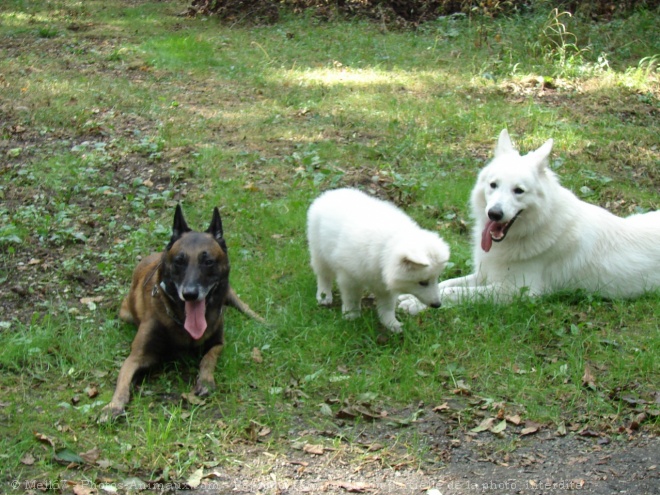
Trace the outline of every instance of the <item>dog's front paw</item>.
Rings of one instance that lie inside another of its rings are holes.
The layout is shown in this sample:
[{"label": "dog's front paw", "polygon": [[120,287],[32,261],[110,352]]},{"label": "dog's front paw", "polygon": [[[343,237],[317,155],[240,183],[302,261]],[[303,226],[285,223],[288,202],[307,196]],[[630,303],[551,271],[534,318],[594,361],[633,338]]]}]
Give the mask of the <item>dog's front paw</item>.
[{"label": "dog's front paw", "polygon": [[328,294],[324,293],[320,293],[322,294],[317,294],[317,301],[319,305],[324,306],[331,306],[333,302],[333,298],[331,293]]},{"label": "dog's front paw", "polygon": [[216,388],[215,381],[201,380],[200,378],[197,382],[193,392],[196,396],[200,397],[204,397],[210,395]]},{"label": "dog's front paw", "polygon": [[344,310],[342,314],[344,319],[349,320],[353,320],[359,318],[361,314],[360,310]]},{"label": "dog's front paw", "polygon": [[100,414],[97,420],[97,423],[102,424],[106,424],[114,422],[123,417],[125,417],[126,413],[125,409],[123,407],[112,404],[114,403],[110,403],[102,409]]},{"label": "dog's front paw", "polygon": [[403,329],[403,327],[402,323],[396,320],[393,321],[395,322],[392,322],[386,325],[389,330],[393,333],[398,334],[398,333],[402,333]]},{"label": "dog's front paw", "polygon": [[425,305],[415,297],[409,294],[403,294],[398,297],[398,308],[412,315],[416,315],[428,307]]}]

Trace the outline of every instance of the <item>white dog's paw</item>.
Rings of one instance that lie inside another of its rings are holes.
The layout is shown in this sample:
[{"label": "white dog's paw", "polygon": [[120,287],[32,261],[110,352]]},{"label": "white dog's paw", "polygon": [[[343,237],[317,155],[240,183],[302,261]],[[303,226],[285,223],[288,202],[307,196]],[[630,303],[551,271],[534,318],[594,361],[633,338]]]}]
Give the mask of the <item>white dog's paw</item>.
[{"label": "white dog's paw", "polygon": [[359,318],[361,313],[360,310],[345,310],[347,311],[343,311],[343,318],[347,320],[353,320]]},{"label": "white dog's paw", "polygon": [[414,316],[428,307],[425,305],[415,297],[409,294],[403,294],[398,297],[398,307],[404,311]]},{"label": "white dog's paw", "polygon": [[394,320],[395,321],[386,325],[389,330],[393,333],[398,334],[398,333],[402,333],[403,329],[403,325],[398,321]]},{"label": "white dog's paw", "polygon": [[328,306],[332,305],[333,299],[331,292],[330,294],[323,293],[319,295],[317,295],[317,301],[319,305],[324,306]]}]

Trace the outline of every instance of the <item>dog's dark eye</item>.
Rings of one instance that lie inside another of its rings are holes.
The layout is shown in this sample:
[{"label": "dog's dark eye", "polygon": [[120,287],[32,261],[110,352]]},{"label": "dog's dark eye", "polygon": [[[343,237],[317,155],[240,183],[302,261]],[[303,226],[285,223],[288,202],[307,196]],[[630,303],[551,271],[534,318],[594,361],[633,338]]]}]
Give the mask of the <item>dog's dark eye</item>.
[{"label": "dog's dark eye", "polygon": [[427,280],[425,281],[421,281],[420,280],[419,285],[423,287],[428,287],[429,285],[429,281]]},{"label": "dog's dark eye", "polygon": [[525,190],[519,187],[516,187],[513,191],[516,195],[520,195],[524,193],[525,191]]},{"label": "dog's dark eye", "polygon": [[209,267],[213,266],[215,263],[215,261],[213,259],[207,258],[203,261],[204,266]]},{"label": "dog's dark eye", "polygon": [[179,254],[173,259],[173,263],[178,267],[182,267],[185,266],[187,261],[185,255],[181,254]]},{"label": "dog's dark eye", "polygon": [[490,185],[491,189],[496,189],[497,187],[497,183],[495,182],[491,182]]}]

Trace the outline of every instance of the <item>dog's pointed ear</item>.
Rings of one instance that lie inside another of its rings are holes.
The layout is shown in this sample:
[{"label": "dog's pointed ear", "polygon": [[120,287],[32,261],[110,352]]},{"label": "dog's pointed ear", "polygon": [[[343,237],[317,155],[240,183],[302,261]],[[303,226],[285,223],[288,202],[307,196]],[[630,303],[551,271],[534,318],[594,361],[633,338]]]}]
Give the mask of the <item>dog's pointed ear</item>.
[{"label": "dog's pointed ear", "polygon": [[494,153],[494,156],[497,157],[502,155],[506,153],[514,152],[516,151],[513,145],[507,129],[503,129],[500,134],[498,140]]},{"label": "dog's pointed ear", "polygon": [[173,224],[172,231],[172,235],[170,241],[167,246],[166,250],[169,250],[176,241],[181,238],[184,233],[191,231],[184,218],[182,209],[180,204],[177,204],[175,211]]},{"label": "dog's pointed ear", "polygon": [[549,157],[553,147],[553,139],[548,139],[542,146],[530,154],[536,166],[539,173],[543,173],[548,166],[549,168]]},{"label": "dog's pointed ear", "polygon": [[416,269],[428,267],[430,265],[430,261],[427,256],[420,253],[409,253],[401,258],[401,265],[407,269]]},{"label": "dog's pointed ear", "polygon": [[223,231],[221,216],[217,207],[214,207],[213,214],[210,226],[206,231],[208,233],[212,235],[215,239],[218,242],[222,245],[224,244]]}]

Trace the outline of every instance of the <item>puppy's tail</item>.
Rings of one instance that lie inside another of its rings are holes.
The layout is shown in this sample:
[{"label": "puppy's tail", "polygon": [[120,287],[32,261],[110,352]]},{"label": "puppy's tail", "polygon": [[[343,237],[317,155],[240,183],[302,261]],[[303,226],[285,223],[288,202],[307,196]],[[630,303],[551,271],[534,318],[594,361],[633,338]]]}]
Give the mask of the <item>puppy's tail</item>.
[{"label": "puppy's tail", "polygon": [[265,325],[268,325],[264,318],[251,309],[247,304],[240,299],[233,289],[230,287],[225,300],[226,305],[234,307],[242,313],[248,316]]}]

